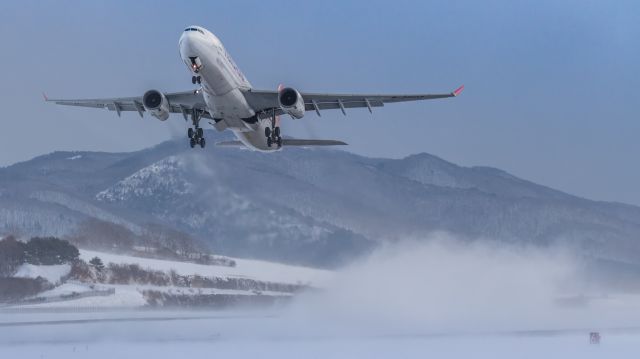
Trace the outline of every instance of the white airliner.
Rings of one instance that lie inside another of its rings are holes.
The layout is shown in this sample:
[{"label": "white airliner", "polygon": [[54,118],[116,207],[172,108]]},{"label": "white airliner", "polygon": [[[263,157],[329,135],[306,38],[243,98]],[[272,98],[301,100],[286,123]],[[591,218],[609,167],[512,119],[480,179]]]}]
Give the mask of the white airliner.
[{"label": "white airliner", "polygon": [[406,95],[326,94],[300,92],[293,88],[280,86],[277,91],[269,90],[254,90],[215,34],[201,27],[191,26],[185,29],[179,40],[179,49],[182,59],[192,74],[192,84],[199,86],[196,90],[168,94],[157,90],[150,90],[140,97],[131,97],[96,99],[62,100],[44,99],[57,104],[108,109],[120,115],[122,111],[137,111],[142,118],[145,111],[161,121],[166,121],[170,113],[181,113],[186,121],[191,121],[192,127],[187,130],[191,147],[206,147],[200,122],[202,118],[208,119],[210,124],[219,131],[231,129],[239,141],[228,141],[217,144],[222,145],[243,145],[258,151],[275,151],[284,146],[318,146],[347,145],[342,141],[328,140],[282,138],[279,123],[279,115],[288,115],[294,119],[301,119],[307,111],[314,111],[320,117],[322,110],[339,109],[346,115],[347,108],[366,108],[371,112],[373,107],[379,107],[387,103],[455,97],[463,91],[463,85],[451,93]]}]

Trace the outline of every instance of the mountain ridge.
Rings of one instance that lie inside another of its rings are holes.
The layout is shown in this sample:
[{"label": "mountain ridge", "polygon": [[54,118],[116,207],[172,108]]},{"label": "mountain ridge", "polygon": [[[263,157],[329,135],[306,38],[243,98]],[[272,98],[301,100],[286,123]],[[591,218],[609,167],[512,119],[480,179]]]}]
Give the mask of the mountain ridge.
[{"label": "mountain ridge", "polygon": [[[0,169],[0,233],[18,232],[28,235],[72,235],[82,222],[92,218],[115,223],[139,232],[152,223],[189,234],[218,253],[299,264],[331,267],[343,264],[387,241],[428,238],[432,232],[444,231],[469,240],[489,238],[501,241],[547,245],[559,243],[570,246],[588,256],[640,265],[640,206],[588,200],[522,179],[497,168],[481,166],[463,167],[426,153],[411,155],[401,159],[370,158],[338,150],[289,148],[277,153],[267,154],[232,148],[211,148],[192,150],[183,139],[173,139],[140,151],[116,153],[88,151],[58,151]],[[207,135],[212,141],[226,139],[228,135],[208,131]]]}]

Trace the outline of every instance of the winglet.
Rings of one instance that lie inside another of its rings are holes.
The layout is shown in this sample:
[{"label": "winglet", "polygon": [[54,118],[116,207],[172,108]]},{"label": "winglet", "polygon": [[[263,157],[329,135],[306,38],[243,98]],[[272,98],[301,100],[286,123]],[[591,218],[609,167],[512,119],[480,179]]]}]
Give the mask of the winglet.
[{"label": "winglet", "polygon": [[464,89],[464,85],[461,86],[452,92],[452,94],[454,97],[459,95]]},{"label": "winglet", "polygon": [[42,92],[43,97],[45,101],[49,101],[49,100],[45,92]]}]

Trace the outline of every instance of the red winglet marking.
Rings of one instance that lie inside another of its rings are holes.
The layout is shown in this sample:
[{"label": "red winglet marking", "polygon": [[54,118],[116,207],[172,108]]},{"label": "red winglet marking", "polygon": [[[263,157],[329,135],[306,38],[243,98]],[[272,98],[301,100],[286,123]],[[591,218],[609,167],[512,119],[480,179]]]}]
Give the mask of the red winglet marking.
[{"label": "red winglet marking", "polygon": [[455,90],[454,90],[452,94],[454,95],[452,96],[458,96],[464,89],[464,85],[461,86]]}]

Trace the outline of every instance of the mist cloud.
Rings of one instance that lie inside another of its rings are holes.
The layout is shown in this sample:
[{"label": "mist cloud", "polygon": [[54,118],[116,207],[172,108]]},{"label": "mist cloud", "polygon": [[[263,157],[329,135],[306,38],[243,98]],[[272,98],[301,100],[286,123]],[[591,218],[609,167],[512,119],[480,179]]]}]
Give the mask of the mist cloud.
[{"label": "mist cloud", "polygon": [[369,257],[343,270],[322,293],[311,293],[301,297],[294,304],[291,315],[303,321],[326,324],[317,326],[316,330],[355,332],[367,335],[468,333],[543,330],[626,326],[634,323],[629,313],[638,309],[636,301],[622,300],[586,292],[580,259],[560,249],[544,249],[509,245],[488,241],[462,242],[447,235],[435,235],[427,241],[409,241],[384,247]]}]

